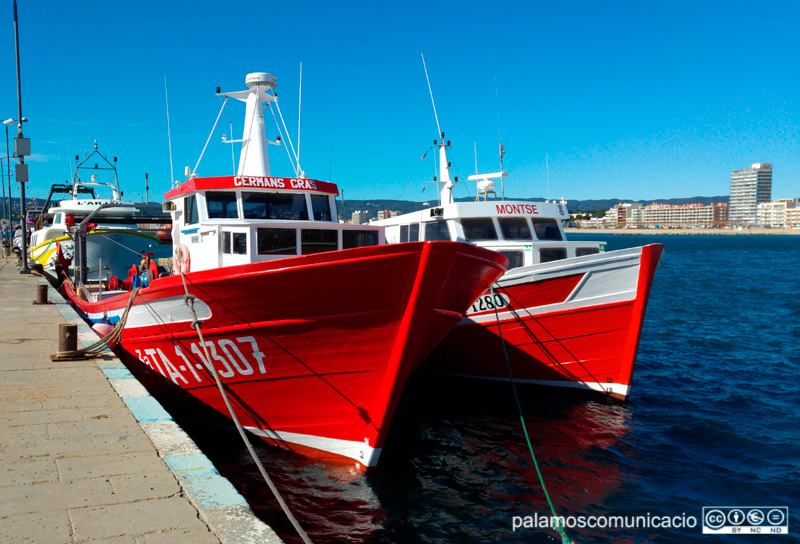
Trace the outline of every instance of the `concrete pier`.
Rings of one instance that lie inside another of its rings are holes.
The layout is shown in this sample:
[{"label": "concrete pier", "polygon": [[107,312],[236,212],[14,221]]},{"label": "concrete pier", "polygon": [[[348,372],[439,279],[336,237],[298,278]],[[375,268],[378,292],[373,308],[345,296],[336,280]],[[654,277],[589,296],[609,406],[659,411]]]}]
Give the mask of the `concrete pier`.
[{"label": "concrete pier", "polygon": [[31,275],[20,275],[16,259],[0,257],[0,542],[59,543],[214,543],[281,542],[272,530],[254,516],[249,506],[228,481],[222,478],[204,454],[110,351],[93,360],[52,362],[50,356],[58,351],[58,324],[79,323],[79,344],[88,345],[98,338],[51,286],[48,290],[51,305],[33,305],[38,287],[45,280]]}]

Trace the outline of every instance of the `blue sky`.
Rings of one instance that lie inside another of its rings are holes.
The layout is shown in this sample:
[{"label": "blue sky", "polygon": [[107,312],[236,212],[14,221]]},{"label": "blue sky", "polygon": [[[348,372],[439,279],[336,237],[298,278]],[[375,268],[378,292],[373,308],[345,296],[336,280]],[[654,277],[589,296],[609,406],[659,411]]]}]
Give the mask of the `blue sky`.
[{"label": "blue sky", "polygon": [[[774,163],[773,198],[800,197],[800,47],[798,2],[417,2],[72,2],[18,0],[25,135],[32,140],[28,194],[44,197],[52,183],[70,179],[75,156],[90,151],[96,138],[102,152],[117,156],[122,189],[130,199],[142,200],[145,172],[149,173],[151,201],[169,190],[170,167],[164,87],[167,74],[175,177],[196,163],[221,104],[214,89],[243,90],[246,73],[263,70],[277,75],[281,107],[296,144],[299,66],[303,62],[301,160],[308,177],[336,182],[349,199],[400,198],[419,201],[434,200],[432,154],[419,161],[437,135],[420,53],[424,52],[441,125],[451,143],[451,161],[464,178],[475,171],[475,146],[479,171],[499,169],[496,73],[508,197],[547,197],[545,154],[550,156],[550,196],[571,199],[612,198],[651,199],[728,194],[730,171],[758,162]],[[218,142],[231,123],[239,138],[245,109],[236,102],[227,106],[197,173],[206,177],[231,173],[230,146]],[[5,37],[3,41],[5,69],[0,72],[0,118],[17,117],[12,1],[4,0]],[[283,149],[272,148],[272,174],[288,176],[292,172]],[[474,195],[475,187],[460,184],[456,196]]]}]

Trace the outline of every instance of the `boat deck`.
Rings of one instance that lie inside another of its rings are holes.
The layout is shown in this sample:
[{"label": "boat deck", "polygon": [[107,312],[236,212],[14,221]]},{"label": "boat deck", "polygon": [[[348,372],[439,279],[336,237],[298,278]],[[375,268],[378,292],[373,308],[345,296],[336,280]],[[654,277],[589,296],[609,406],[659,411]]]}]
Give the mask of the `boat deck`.
[{"label": "boat deck", "polygon": [[58,350],[58,324],[78,324],[79,344],[90,344],[98,338],[52,287],[48,287],[51,305],[33,305],[37,286],[46,281],[36,276],[20,274],[16,259],[0,257],[0,350],[0,541],[61,543],[102,541],[215,543],[222,542],[281,542],[272,530],[254,516],[250,507],[226,479],[222,478],[208,459],[111,352],[92,360],[52,362],[50,356]]}]

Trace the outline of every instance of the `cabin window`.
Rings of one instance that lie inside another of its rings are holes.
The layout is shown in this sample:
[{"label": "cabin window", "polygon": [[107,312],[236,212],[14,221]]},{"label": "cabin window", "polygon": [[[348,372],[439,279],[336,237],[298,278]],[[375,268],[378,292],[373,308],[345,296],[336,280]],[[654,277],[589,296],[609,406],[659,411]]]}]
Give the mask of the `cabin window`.
[{"label": "cabin window", "polygon": [[190,195],[192,196],[185,197],[184,201],[185,215],[185,224],[190,224],[197,223],[199,220],[197,205],[195,195]]},{"label": "cabin window", "polygon": [[502,232],[503,236],[506,240],[531,240],[532,236],[527,219],[519,217],[504,217],[498,219]]},{"label": "cabin window", "polygon": [[409,241],[419,241],[419,225],[418,223],[414,223],[410,225],[409,232]]},{"label": "cabin window", "polygon": [[542,248],[539,250],[540,258],[540,262],[542,263],[565,259],[567,258],[567,252],[565,248]]},{"label": "cabin window", "polygon": [[308,211],[304,194],[259,193],[255,192],[242,192],[242,200],[245,219],[304,220],[308,220]]},{"label": "cabin window", "polygon": [[330,251],[334,251],[338,249],[338,233],[336,230],[322,229],[303,229],[301,232],[301,244],[302,254],[305,255]]},{"label": "cabin window", "polygon": [[236,232],[232,233],[233,241],[233,254],[247,255],[247,233],[240,233]]},{"label": "cabin window", "polygon": [[469,241],[474,241],[497,240],[497,235],[492,218],[470,218],[468,219],[462,219],[461,223],[464,231],[465,239]]},{"label": "cabin window", "polygon": [[363,247],[378,245],[378,232],[374,230],[343,230],[343,249]]},{"label": "cabin window", "polygon": [[562,236],[555,219],[532,218],[534,230],[538,239],[541,240],[545,240],[562,241]]},{"label": "cabin window", "polygon": [[576,257],[584,256],[588,255],[599,254],[599,248],[595,247],[586,247],[580,248],[576,248]]},{"label": "cabin window", "polygon": [[231,191],[222,191],[216,192],[208,191],[206,194],[206,202],[209,219],[238,219],[238,212],[236,198],[236,193]]},{"label": "cabin window", "polygon": [[445,220],[425,223],[424,232],[425,240],[429,241],[440,240],[450,240],[450,234]]},{"label": "cabin window", "polygon": [[259,255],[297,255],[296,238],[296,229],[267,228],[257,228],[257,249]]},{"label": "cabin window", "polygon": [[232,253],[231,246],[231,232],[222,232],[222,244],[223,246],[222,251],[224,254],[228,254]]},{"label": "cabin window", "polygon": [[399,242],[408,242],[409,240],[409,229],[408,225],[401,225],[400,228],[400,238]]},{"label": "cabin window", "polygon": [[331,212],[330,201],[329,197],[326,195],[319,195],[311,194],[312,211],[314,220],[319,221],[329,222],[333,221],[333,216]]},{"label": "cabin window", "polygon": [[503,255],[509,259],[509,263],[506,270],[511,270],[511,269],[523,266],[524,262],[524,255],[522,251],[498,251]]}]

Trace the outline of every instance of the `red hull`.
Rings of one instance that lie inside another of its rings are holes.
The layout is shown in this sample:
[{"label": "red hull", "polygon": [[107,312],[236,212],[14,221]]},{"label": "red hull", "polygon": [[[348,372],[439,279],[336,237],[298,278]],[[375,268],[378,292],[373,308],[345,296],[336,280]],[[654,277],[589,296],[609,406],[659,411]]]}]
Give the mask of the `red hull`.
[{"label": "red hull", "polygon": [[561,267],[548,263],[551,272],[538,279],[536,274],[509,273],[497,283],[494,299],[499,305],[500,326],[493,309],[480,308],[457,326],[435,350],[426,366],[432,370],[449,374],[508,382],[509,376],[500,339],[501,332],[515,382],[597,391],[624,400],[628,398],[643,320],[652,281],[662,253],[662,245],[654,244],[645,247],[562,261]]},{"label": "red hull", "polygon": [[[461,243],[435,242],[361,248],[191,273],[186,276],[189,293],[194,295],[206,343],[242,425],[265,439],[314,456],[353,459],[368,467],[376,464],[405,382],[442,337],[457,323],[470,303],[504,272],[505,258],[494,252]],[[200,342],[184,303],[180,276],[159,279],[138,294],[124,328],[120,346],[127,360],[146,365],[215,410],[228,413],[205,362]],[[94,304],[78,298],[68,284],[67,295],[90,320],[97,321],[106,313],[113,321],[130,298],[126,293]]]}]

